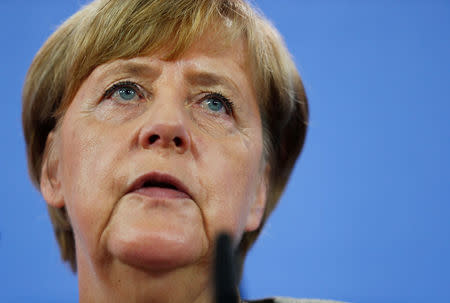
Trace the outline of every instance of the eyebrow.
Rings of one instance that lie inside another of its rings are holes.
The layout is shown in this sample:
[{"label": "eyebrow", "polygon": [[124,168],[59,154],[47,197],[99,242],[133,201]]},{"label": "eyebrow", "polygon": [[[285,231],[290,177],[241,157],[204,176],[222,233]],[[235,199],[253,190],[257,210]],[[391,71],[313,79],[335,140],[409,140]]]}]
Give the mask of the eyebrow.
[{"label": "eyebrow", "polygon": [[[241,92],[238,85],[230,78],[228,76],[202,70],[188,70],[185,75],[185,78],[190,86],[213,87],[223,87],[232,91],[239,93]],[[102,73],[109,73],[113,71],[116,74],[131,75],[148,79],[155,80],[161,75],[162,71],[160,67],[144,63],[136,62],[123,61],[108,67]]]},{"label": "eyebrow", "polygon": [[214,73],[203,71],[191,71],[186,74],[186,78],[189,84],[193,86],[202,86],[207,87],[218,86],[222,86],[226,88],[234,90],[239,92],[240,91],[237,85],[231,79],[226,76],[220,75]]},{"label": "eyebrow", "polygon": [[161,69],[157,67],[146,64],[134,62],[125,61],[119,63],[115,66],[116,65],[109,66],[103,73],[108,73],[112,71],[117,74],[121,74],[130,75],[136,76],[144,78],[156,79],[161,73]]}]

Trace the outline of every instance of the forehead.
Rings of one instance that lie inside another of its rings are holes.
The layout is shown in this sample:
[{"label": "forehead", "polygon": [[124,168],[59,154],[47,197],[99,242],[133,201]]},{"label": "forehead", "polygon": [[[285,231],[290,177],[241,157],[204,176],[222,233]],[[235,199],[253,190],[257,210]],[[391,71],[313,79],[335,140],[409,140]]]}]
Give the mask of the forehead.
[{"label": "forehead", "polygon": [[190,46],[187,50],[175,58],[167,59],[166,54],[170,53],[169,46],[152,53],[129,59],[117,59],[101,65],[96,68],[88,78],[97,78],[110,77],[114,78],[131,75],[152,80],[161,74],[161,69],[166,66],[173,66],[182,70],[184,75],[188,81],[206,85],[223,84],[238,87],[244,84],[249,88],[253,89],[251,74],[247,58],[247,49],[244,39],[240,38],[233,41],[226,40],[217,35],[207,33]]},{"label": "forehead", "polygon": [[247,56],[248,51],[246,41],[243,36],[237,37],[233,37],[228,31],[224,30],[215,32],[209,31],[200,36],[185,52],[181,54],[184,57],[188,58],[193,55],[202,54],[212,57],[220,58],[221,57],[232,57],[236,62],[240,64],[242,69],[246,68]]},{"label": "forehead", "polygon": [[226,95],[233,100],[236,110],[244,116],[254,112],[259,117],[259,104],[250,69],[247,61],[246,43],[244,39],[236,39],[232,42],[221,40],[213,35],[204,35],[201,39],[197,40],[194,44],[179,56],[173,59],[166,59],[164,49],[149,55],[136,57],[128,59],[117,59],[96,67],[93,71],[83,82],[68,105],[67,110],[73,105],[103,95],[106,89],[119,81],[136,81],[147,89],[159,91],[159,81],[165,81],[170,85],[183,84],[177,88],[183,88],[187,92],[192,92],[197,89],[210,90],[216,90]]}]

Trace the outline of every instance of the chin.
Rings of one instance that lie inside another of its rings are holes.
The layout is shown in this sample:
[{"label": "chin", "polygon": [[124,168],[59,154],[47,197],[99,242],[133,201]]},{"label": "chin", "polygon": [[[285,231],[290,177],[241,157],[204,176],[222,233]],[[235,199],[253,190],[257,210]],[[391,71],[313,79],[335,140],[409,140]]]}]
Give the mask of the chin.
[{"label": "chin", "polygon": [[153,272],[164,271],[168,271],[187,266],[196,263],[201,257],[201,255],[193,249],[189,249],[186,245],[181,245],[178,243],[172,243],[168,241],[154,241],[153,243],[147,244],[138,244],[136,245],[128,243],[124,244],[119,244],[115,247],[112,247],[112,254],[122,263],[134,267]]},{"label": "chin", "polygon": [[133,230],[130,227],[126,230],[110,233],[107,243],[107,248],[112,257],[118,260],[122,263],[130,266],[153,272],[164,271],[168,271],[194,264],[199,262],[208,252],[208,247],[205,233],[191,232],[188,227],[181,230],[176,228],[161,230]]},{"label": "chin", "polygon": [[122,200],[106,228],[103,235],[108,255],[124,264],[149,271],[161,271],[174,269],[196,263],[208,253],[209,246],[201,215],[197,206],[190,200],[158,200],[132,195]]}]

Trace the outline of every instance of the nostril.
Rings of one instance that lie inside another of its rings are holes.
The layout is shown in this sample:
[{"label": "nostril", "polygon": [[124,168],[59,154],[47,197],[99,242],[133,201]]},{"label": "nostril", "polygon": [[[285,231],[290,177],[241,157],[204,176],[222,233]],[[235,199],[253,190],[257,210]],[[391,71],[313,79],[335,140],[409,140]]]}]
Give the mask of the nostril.
[{"label": "nostril", "polygon": [[182,145],[182,139],[178,137],[175,137],[173,140],[175,144],[175,146],[176,146],[178,147]]},{"label": "nostril", "polygon": [[152,135],[151,137],[150,135],[149,142],[151,144],[155,143],[160,137],[159,136],[159,135]]},{"label": "nostril", "polygon": [[138,138],[138,144],[145,149],[152,149],[157,148],[168,149],[172,148],[176,150],[177,153],[183,153],[190,148],[190,140],[189,135],[187,131],[181,123],[176,124],[164,123],[156,124],[148,124],[143,127],[140,131]]}]

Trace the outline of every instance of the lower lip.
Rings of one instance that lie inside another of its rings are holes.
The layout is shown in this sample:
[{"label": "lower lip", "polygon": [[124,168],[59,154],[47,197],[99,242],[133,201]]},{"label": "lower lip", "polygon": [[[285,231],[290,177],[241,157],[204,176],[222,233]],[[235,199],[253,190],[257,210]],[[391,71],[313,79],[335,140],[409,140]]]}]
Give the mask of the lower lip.
[{"label": "lower lip", "polygon": [[184,192],[173,189],[157,187],[145,187],[134,191],[136,193],[144,195],[153,198],[157,198],[176,199],[190,199],[190,196]]}]

